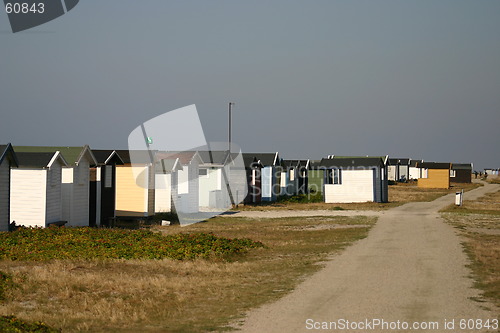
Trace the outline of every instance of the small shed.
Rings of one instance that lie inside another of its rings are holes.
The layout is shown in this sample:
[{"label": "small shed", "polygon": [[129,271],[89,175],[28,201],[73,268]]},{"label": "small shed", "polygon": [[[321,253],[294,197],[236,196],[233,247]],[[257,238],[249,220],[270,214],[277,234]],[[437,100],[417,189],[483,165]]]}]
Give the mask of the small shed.
[{"label": "small shed", "polygon": [[409,163],[409,174],[408,179],[412,180],[416,180],[422,177],[422,169],[419,167],[418,166],[419,163],[423,163],[423,160],[413,159],[411,159]]},{"label": "small shed", "polygon": [[18,163],[18,168],[11,169],[11,178],[10,219],[18,225],[30,227],[45,227],[52,223],[56,223],[63,222],[62,185],[62,168],[68,165],[61,153],[57,151],[53,153],[43,152],[16,152]]},{"label": "small shed", "polygon": [[281,195],[291,195],[304,194],[308,193],[308,173],[310,165],[310,160],[282,160],[281,164],[283,169],[281,173]]},{"label": "small shed", "polygon": [[443,188],[448,189],[450,186],[450,172],[452,167],[452,163],[425,162],[416,164],[421,169],[422,175],[418,180],[418,187],[425,188]]},{"label": "small shed", "polygon": [[409,179],[410,173],[410,158],[388,158],[388,179],[392,181],[405,182]]},{"label": "small shed", "polygon": [[85,145],[86,146],[68,147],[40,146],[15,146],[16,152],[48,152],[52,153],[58,151],[63,155],[68,164],[62,171],[63,220],[67,221],[68,226],[89,226],[90,198],[90,167],[96,165],[96,160],[89,146]]},{"label": "small shed", "polygon": [[90,169],[90,199],[89,226],[97,226],[101,225],[106,226],[110,225],[110,220],[116,218],[116,166],[125,164],[115,150],[100,150],[92,149],[92,152],[97,162],[95,166]]},{"label": "small shed", "polygon": [[473,167],[472,163],[452,163],[452,167],[450,173],[450,180],[451,182],[462,183],[471,183],[472,181],[472,177]]},{"label": "small shed", "polygon": [[9,143],[5,145],[0,145],[0,231],[9,231],[9,225],[11,221],[10,216],[10,190],[11,168],[18,167],[18,162],[14,151],[11,144]]},{"label": "small shed", "polygon": [[263,167],[260,169],[261,185],[261,200],[270,202],[275,201],[280,194],[281,190],[280,186],[281,184],[281,173],[283,169],[281,164],[281,160],[279,157],[279,152],[273,153],[251,153],[247,155],[253,156],[256,160]]},{"label": "small shed", "polygon": [[340,158],[329,158],[321,160],[320,165],[324,170],[324,201],[327,203],[343,203],[366,202],[388,202],[388,186],[387,163],[388,157],[342,157]]}]

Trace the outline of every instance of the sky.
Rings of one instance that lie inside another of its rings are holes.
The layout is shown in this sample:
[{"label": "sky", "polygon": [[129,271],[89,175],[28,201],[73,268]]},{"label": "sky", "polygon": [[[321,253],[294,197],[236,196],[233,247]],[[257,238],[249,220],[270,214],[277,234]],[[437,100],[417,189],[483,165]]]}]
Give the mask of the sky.
[{"label": "sky", "polygon": [[0,142],[16,145],[89,145],[94,148],[126,149],[129,135],[137,126],[168,111],[195,104],[208,141],[227,141],[228,103],[233,101],[233,140],[246,152],[279,152],[284,159],[308,158],[317,160],[327,155],[385,155],[441,162],[474,163],[475,169],[500,168],[500,0],[422,0],[388,1],[285,0],[254,1],[82,0],[72,11],[50,22],[23,32],[12,33],[6,13],[0,11]]}]

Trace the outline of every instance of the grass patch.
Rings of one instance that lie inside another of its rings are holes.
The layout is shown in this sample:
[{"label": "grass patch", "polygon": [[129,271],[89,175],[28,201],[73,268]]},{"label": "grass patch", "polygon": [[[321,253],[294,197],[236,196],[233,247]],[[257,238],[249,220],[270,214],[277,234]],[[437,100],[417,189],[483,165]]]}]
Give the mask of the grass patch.
[{"label": "grass patch", "polygon": [[482,290],[483,296],[489,299],[498,307],[500,307],[500,208],[498,207],[500,202],[500,191],[488,194],[475,201],[464,201],[463,207],[455,207],[452,205],[446,208],[443,215],[446,221],[458,229],[463,239],[462,243],[467,254],[470,260],[470,266],[476,283],[476,287]]},{"label": "grass patch", "polygon": [[440,211],[442,212],[446,212],[464,214],[479,214],[500,215],[500,191],[496,191],[498,192],[490,193],[482,197],[478,200],[464,200],[462,206],[456,206],[455,204],[451,204]]},{"label": "grass patch", "polygon": [[488,176],[485,181],[492,184],[500,184],[500,176]]},{"label": "grass patch", "polygon": [[223,258],[247,251],[248,249],[264,246],[260,243],[247,239],[230,239],[216,236],[209,233],[182,233],[166,236],[147,230],[129,230],[97,228],[20,228],[13,232],[0,234],[0,258],[12,260],[29,260],[36,261],[54,259],[160,259],[167,258],[179,260],[202,258]]},{"label": "grass patch", "polygon": [[19,319],[14,316],[0,316],[0,331],[4,333],[22,333],[26,332],[41,333],[57,333],[62,331],[54,329],[41,322],[33,322],[35,323],[24,321]]},{"label": "grass patch", "polygon": [[260,219],[232,218],[216,218],[186,227],[156,227],[156,231],[164,237],[175,236],[186,232],[206,234],[211,233],[219,238],[235,239],[248,238],[261,241],[265,245],[230,260],[185,260],[107,259],[27,261],[0,260],[0,269],[10,274],[19,287],[12,290],[10,299],[0,305],[0,314],[13,314],[22,319],[39,320],[67,331],[115,332],[191,332],[224,331],[229,323],[243,316],[245,312],[254,307],[281,297],[293,289],[302,279],[321,268],[321,263],[334,253],[343,249],[355,241],[366,237],[377,218],[369,217],[311,217],[304,218]]}]

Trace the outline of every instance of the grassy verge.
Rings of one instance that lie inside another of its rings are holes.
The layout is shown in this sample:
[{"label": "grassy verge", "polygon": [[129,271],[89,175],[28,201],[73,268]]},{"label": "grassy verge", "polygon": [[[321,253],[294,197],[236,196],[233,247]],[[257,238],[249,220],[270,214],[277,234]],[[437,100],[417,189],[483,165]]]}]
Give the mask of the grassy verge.
[{"label": "grassy verge", "polygon": [[360,203],[325,203],[318,199],[319,194],[314,194],[310,197],[307,195],[302,195],[284,198],[272,203],[263,203],[256,205],[240,205],[235,210],[267,211],[268,210],[373,210],[378,211],[385,210],[402,205],[409,202],[417,202],[432,201],[442,196],[462,189],[467,192],[482,185],[476,183],[464,184],[452,183],[450,189],[436,189],[418,188],[416,182],[410,182],[408,183],[397,183],[394,185],[389,185],[389,203],[383,203],[370,202]]},{"label": "grassy verge", "polygon": [[470,259],[470,267],[473,272],[477,287],[483,291],[484,297],[488,298],[498,307],[500,307],[500,191],[483,196],[475,201],[464,201],[462,208],[451,205],[444,210],[443,216],[449,223],[458,229],[463,239],[463,245],[467,254]]},{"label": "grassy verge", "polygon": [[488,176],[486,180],[486,182],[494,184],[500,184],[500,176]]},{"label": "grassy verge", "polygon": [[168,237],[187,232],[200,233],[212,233],[217,237],[226,239],[245,238],[261,241],[266,247],[253,248],[244,254],[228,257],[223,260],[214,258],[187,260],[160,259],[156,260],[140,259],[78,259],[33,261],[9,260],[0,260],[0,269],[10,275],[18,287],[7,290],[7,300],[0,304],[0,314],[8,315],[13,314],[22,319],[38,320],[66,331],[121,332],[186,332],[223,331],[229,322],[242,317],[247,310],[280,297],[292,290],[300,280],[319,269],[322,262],[331,254],[366,236],[375,219],[367,217],[309,217],[303,218],[269,219],[219,218],[187,227],[158,227],[156,231]]},{"label": "grassy verge", "polygon": [[166,236],[146,230],[107,229],[85,228],[56,228],[20,228],[14,232],[0,233],[0,259],[17,260],[31,260],[35,261],[55,259],[160,259],[167,258],[180,260],[201,258],[222,259],[235,254],[243,253],[249,249],[264,246],[260,243],[247,239],[230,239],[216,236],[210,233],[182,233]]}]

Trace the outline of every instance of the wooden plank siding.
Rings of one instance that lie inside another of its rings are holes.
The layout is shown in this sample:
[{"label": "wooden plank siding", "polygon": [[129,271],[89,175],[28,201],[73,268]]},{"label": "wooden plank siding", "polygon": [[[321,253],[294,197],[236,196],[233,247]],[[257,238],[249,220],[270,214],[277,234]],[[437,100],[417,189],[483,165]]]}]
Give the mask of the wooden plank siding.
[{"label": "wooden plank siding", "polygon": [[71,226],[89,226],[89,197],[90,183],[89,185],[90,177],[90,162],[86,159],[81,159],[78,166],[74,167],[72,194],[73,199],[72,204],[70,223]]},{"label": "wooden plank siding", "polygon": [[39,169],[11,169],[11,198],[10,202],[11,220],[16,222],[17,225],[46,227],[46,196],[47,170]]},{"label": "wooden plank siding", "polygon": [[308,181],[308,186],[309,192],[314,193],[323,193],[324,179],[324,169],[312,169],[314,170],[309,170]]},{"label": "wooden plank siding", "polygon": [[450,187],[450,173],[449,169],[427,169],[427,178],[418,178],[418,187],[425,188],[446,188],[446,189]]},{"label": "wooden plank siding", "polygon": [[9,204],[10,192],[10,165],[8,160],[4,159],[0,164],[0,231],[8,231],[9,228],[10,218],[9,214],[10,210]]},{"label": "wooden plank siding", "polygon": [[61,184],[62,172],[62,166],[58,163],[53,163],[53,165],[47,170],[46,175],[46,223],[57,222],[63,220],[62,217],[62,188]]},{"label": "wooden plank siding", "polygon": [[[129,165],[120,165],[116,167],[116,215],[119,216],[142,217],[148,216],[148,189],[138,185],[138,184],[149,184],[149,179],[148,166],[133,166]],[[137,181],[135,175],[138,175]]]},{"label": "wooden plank siding", "polygon": [[172,173],[164,174],[160,173],[155,175],[156,180],[155,181],[156,186],[155,197],[155,212],[158,213],[171,212],[172,208]]},{"label": "wooden plank siding", "polygon": [[342,184],[324,184],[324,195],[326,203],[345,203],[368,202],[375,201],[375,190],[373,185],[375,177],[376,169],[362,170],[350,170],[346,169],[341,171],[342,175]]}]

